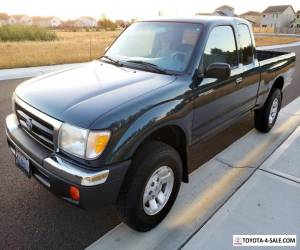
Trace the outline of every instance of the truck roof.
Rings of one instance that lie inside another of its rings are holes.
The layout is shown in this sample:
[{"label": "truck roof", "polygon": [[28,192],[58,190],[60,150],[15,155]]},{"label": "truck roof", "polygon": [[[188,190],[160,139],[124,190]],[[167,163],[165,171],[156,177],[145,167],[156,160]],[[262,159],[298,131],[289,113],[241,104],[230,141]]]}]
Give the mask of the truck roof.
[{"label": "truck roof", "polygon": [[244,19],[243,19],[235,17],[217,16],[219,15],[213,16],[199,15],[200,16],[190,17],[183,18],[185,17],[175,18],[162,18],[144,19],[136,21],[138,22],[147,22],[145,21],[154,22],[162,21],[169,22],[178,22],[197,23],[215,23],[230,22],[239,21],[248,22]]}]

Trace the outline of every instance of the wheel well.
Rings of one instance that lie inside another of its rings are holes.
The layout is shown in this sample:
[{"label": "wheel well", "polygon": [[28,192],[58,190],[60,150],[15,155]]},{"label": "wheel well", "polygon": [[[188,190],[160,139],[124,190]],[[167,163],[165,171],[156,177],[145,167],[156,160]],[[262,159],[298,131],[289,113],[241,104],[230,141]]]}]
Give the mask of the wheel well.
[{"label": "wheel well", "polygon": [[183,168],[183,182],[188,182],[188,171],[187,162],[186,143],[186,139],[185,134],[181,128],[177,126],[171,125],[169,125],[164,127],[160,128],[152,133],[146,138],[144,142],[151,140],[154,140],[162,142],[167,144],[174,148],[179,154],[182,160]]},{"label": "wheel well", "polygon": [[273,88],[277,88],[281,90],[283,89],[284,81],[284,79],[281,75],[280,77],[276,79],[272,87]]}]

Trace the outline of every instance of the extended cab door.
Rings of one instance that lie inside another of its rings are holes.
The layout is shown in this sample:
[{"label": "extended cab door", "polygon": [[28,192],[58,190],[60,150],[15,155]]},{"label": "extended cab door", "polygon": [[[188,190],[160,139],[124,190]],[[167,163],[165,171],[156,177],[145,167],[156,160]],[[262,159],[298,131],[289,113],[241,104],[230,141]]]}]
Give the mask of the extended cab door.
[{"label": "extended cab door", "polygon": [[246,112],[253,108],[255,106],[260,80],[260,73],[258,61],[255,57],[255,52],[254,39],[248,25],[245,23],[238,23],[237,27],[238,33],[238,37],[240,48],[240,67],[242,68],[242,72],[241,76],[237,80],[237,87],[239,102],[240,100],[239,110],[241,113]]},{"label": "extended cab door", "polygon": [[225,122],[235,117],[240,110],[240,98],[236,82],[241,76],[242,71],[239,65],[237,43],[233,27],[229,25],[225,25],[223,26],[217,26],[212,29],[209,35],[204,51],[201,66],[204,70],[213,63],[228,63],[231,67],[231,76],[225,80],[204,77],[194,90],[195,99],[194,102],[193,138],[194,142],[209,134],[214,131],[217,127],[221,127]]}]

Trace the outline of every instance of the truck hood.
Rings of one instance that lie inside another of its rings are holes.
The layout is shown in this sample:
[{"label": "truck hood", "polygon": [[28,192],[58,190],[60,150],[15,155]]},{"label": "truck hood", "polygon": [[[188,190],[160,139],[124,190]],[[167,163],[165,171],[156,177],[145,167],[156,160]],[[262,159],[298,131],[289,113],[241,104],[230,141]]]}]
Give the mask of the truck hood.
[{"label": "truck hood", "polygon": [[132,99],[170,83],[175,80],[175,76],[166,75],[130,69],[109,64],[97,61],[82,66],[68,69],[38,77],[25,82],[18,86],[16,90],[16,95],[28,104],[52,117],[65,122],[85,128],[88,128],[98,117],[120,105],[124,105]]}]

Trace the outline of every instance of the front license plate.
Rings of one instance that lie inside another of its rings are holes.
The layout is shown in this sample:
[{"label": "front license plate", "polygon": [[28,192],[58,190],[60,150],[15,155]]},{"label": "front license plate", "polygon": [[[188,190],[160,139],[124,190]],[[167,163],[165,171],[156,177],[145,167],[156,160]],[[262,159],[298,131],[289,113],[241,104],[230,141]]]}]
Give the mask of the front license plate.
[{"label": "front license plate", "polygon": [[29,178],[31,175],[30,161],[20,152],[20,151],[16,149],[15,157],[15,161],[18,168],[19,167]]}]

